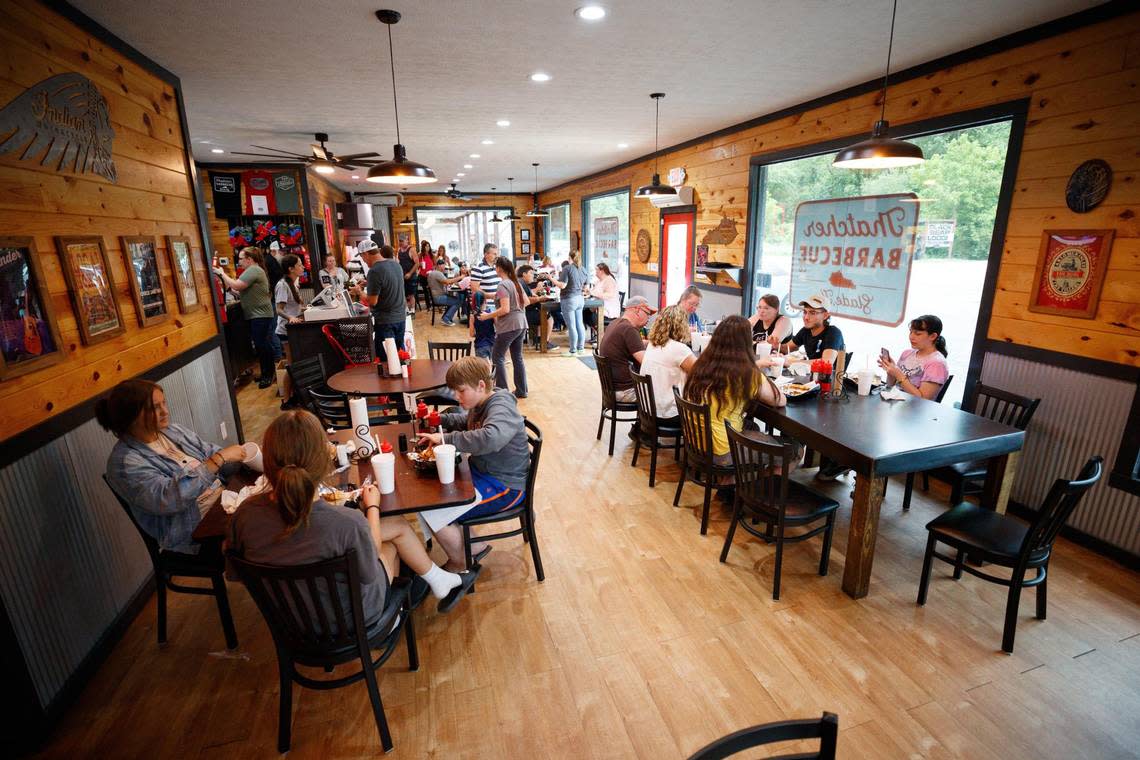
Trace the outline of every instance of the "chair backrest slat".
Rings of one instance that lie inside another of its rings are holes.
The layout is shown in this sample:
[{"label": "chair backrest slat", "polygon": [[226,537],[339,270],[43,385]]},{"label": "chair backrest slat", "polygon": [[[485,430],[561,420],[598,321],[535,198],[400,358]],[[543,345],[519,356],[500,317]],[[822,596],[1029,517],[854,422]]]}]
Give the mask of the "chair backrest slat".
[{"label": "chair backrest slat", "polygon": [[708,404],[700,404],[688,401],[682,398],[678,389],[674,388],[674,394],[682,429],[682,435],[687,458],[691,464],[711,465],[713,460],[713,447],[711,425],[711,414]]},{"label": "chair backrest slat", "polygon": [[795,445],[761,441],[733,428],[725,422],[735,473],[735,481],[738,495],[748,504],[762,508],[782,518],[786,510],[788,487],[788,478],[795,451]]},{"label": "chair backrest slat", "polygon": [[943,400],[954,378],[954,375],[950,374],[942,385],[938,392],[933,400],[937,403],[941,403]]},{"label": "chair backrest slat", "polygon": [[719,760],[754,747],[781,742],[814,739],[820,739],[819,751],[779,756],[788,760],[834,760],[837,750],[838,728],[838,716],[825,711],[820,719],[782,721],[752,727],[735,732],[713,742],[691,755],[689,760]]},{"label": "chair backrest slat", "polygon": [[603,408],[612,408],[616,407],[616,393],[612,373],[611,361],[595,351],[593,355],[601,387]]},{"label": "chair backrest slat", "polygon": [[640,374],[636,365],[630,361],[630,371],[634,384],[638,408],[638,429],[650,439],[655,439],[657,432],[657,413],[653,385],[650,377]]},{"label": "chair backrest slat", "polygon": [[160,549],[158,541],[144,530],[137,520],[128,502],[117,493],[110,483],[106,475],[107,474],[103,474],[104,481],[114,497],[126,514],[142,540],[154,567],[155,571],[158,572]]},{"label": "chair backrest slat", "polygon": [[440,342],[428,341],[428,355],[430,359],[440,361],[455,361],[465,356],[473,355],[473,344],[469,341],[464,343],[458,342]]},{"label": "chair backrest slat", "polygon": [[311,388],[319,388],[324,386],[327,379],[327,373],[323,355],[319,353],[309,357],[294,360],[287,366],[287,370],[294,386],[299,390],[307,390]]},{"label": "chair backrest slat", "polygon": [[1062,479],[1056,479],[1028,531],[1022,545],[1021,556],[1023,560],[1032,554],[1036,554],[1050,550],[1061,528],[1078,505],[1082,497],[1101,478],[1103,470],[1103,458],[1099,455],[1091,458],[1083,467],[1076,479],[1067,481]]},{"label": "chair backrest slat", "polygon": [[1027,427],[1042,399],[1032,398],[994,387],[979,383],[974,386],[973,399],[964,408],[982,417],[1023,430]]}]

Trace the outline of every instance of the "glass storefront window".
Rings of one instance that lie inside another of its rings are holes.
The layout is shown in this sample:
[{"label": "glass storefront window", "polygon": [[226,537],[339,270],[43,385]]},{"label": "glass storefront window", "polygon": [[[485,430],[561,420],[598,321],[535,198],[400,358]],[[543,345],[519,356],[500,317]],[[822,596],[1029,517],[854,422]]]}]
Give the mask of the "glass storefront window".
[{"label": "glass storefront window", "polygon": [[502,256],[513,259],[513,226],[511,222],[491,222],[496,213],[500,219],[510,213],[510,207],[477,209],[453,207],[437,207],[416,209],[417,241],[429,240],[434,251],[443,244],[452,259],[469,263],[477,263],[482,261],[483,244],[492,243],[498,246]]},{"label": "glass storefront window", "polygon": [[550,214],[545,220],[544,234],[545,246],[545,255],[550,257],[555,266],[559,265],[561,261],[566,259],[570,250],[570,204],[567,202],[544,208]]},{"label": "glass storefront window", "polygon": [[618,284],[619,291],[628,293],[629,287],[629,190],[622,190],[616,192],[588,199],[583,202],[583,227],[582,232],[583,264],[592,279],[595,265],[603,261],[608,265]]}]

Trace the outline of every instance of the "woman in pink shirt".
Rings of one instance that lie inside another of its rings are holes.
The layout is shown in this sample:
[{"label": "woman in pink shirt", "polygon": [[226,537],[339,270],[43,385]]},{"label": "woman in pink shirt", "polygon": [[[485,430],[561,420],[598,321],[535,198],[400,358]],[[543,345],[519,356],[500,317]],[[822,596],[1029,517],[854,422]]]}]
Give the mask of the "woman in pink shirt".
[{"label": "woman in pink shirt", "polygon": [[888,374],[888,385],[898,387],[908,393],[928,399],[934,399],[948,379],[949,373],[946,357],[948,353],[945,340],[941,334],[943,328],[942,321],[934,315],[924,315],[911,320],[909,337],[911,348],[902,353],[897,363],[886,354],[879,359],[879,364]]}]

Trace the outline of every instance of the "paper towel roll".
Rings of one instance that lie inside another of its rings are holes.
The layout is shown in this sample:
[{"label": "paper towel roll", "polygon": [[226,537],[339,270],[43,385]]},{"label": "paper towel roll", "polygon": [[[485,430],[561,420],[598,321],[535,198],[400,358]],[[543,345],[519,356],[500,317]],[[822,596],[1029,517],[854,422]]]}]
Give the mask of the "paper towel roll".
[{"label": "paper towel roll", "polygon": [[383,344],[385,354],[387,361],[388,372],[390,375],[397,376],[401,374],[401,365],[398,354],[398,349],[394,339],[389,337],[384,339]]},{"label": "paper towel roll", "polygon": [[375,445],[370,432],[368,411],[366,399],[358,397],[349,399],[350,421],[353,429],[356,451],[363,456],[370,456],[374,453]]}]

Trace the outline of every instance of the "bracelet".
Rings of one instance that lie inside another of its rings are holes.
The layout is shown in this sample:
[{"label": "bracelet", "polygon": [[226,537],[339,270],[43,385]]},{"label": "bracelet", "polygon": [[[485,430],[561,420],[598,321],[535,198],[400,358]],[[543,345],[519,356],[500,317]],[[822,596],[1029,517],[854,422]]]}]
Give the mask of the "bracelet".
[{"label": "bracelet", "polygon": [[366,505],[365,508],[365,514],[367,514],[369,510],[374,509],[380,510],[380,506],[378,505]]}]

